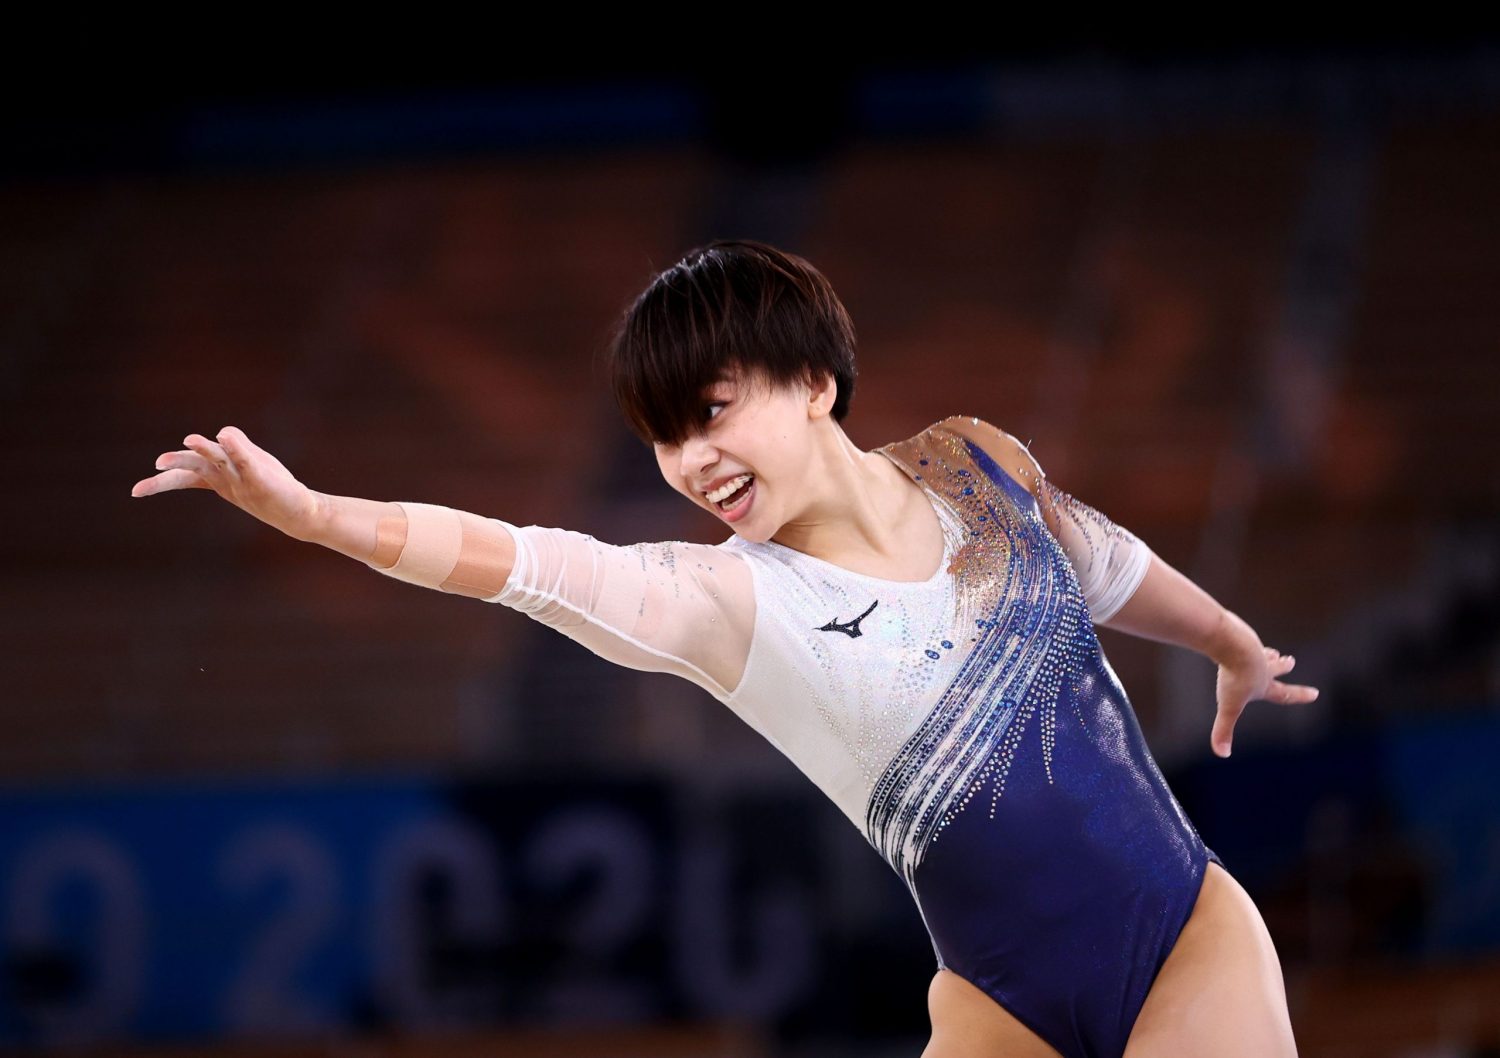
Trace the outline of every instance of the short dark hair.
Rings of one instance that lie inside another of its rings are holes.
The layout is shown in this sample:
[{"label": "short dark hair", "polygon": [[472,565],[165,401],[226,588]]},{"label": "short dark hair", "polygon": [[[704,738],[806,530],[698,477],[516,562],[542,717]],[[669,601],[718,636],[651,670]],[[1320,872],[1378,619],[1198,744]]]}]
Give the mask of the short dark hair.
[{"label": "short dark hair", "polygon": [[606,349],[610,387],[631,431],[646,443],[679,444],[705,426],[706,390],[719,378],[741,373],[754,383],[781,387],[832,375],[838,392],[830,414],[840,422],[847,416],[856,378],[856,338],[852,320],[827,279],[804,258],[752,239],[718,239],[688,251],[678,262],[656,275],[619,320]]}]

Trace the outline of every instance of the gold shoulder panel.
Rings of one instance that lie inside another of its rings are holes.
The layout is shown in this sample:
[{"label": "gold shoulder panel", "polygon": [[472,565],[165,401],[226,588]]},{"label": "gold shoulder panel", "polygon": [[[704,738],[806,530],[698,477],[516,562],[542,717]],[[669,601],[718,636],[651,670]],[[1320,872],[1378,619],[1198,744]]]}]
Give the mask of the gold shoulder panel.
[{"label": "gold shoulder panel", "polygon": [[970,440],[980,447],[1000,466],[1035,496],[1038,483],[1046,475],[1024,444],[1011,434],[978,417],[970,416],[951,416],[931,425],[928,430],[947,430]]}]

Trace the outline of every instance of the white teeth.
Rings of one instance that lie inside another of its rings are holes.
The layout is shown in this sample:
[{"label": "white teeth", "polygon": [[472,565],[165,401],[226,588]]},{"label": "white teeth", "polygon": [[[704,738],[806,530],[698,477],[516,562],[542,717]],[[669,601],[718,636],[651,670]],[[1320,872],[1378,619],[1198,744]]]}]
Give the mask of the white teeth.
[{"label": "white teeth", "polygon": [[710,502],[718,503],[731,494],[754,475],[745,474],[737,477],[712,492],[705,495]]}]

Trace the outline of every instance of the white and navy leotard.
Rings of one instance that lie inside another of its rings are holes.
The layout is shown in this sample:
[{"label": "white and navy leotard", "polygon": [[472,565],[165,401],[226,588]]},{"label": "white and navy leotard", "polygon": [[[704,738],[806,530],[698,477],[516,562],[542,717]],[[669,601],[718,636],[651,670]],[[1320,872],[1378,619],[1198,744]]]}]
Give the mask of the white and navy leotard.
[{"label": "white and navy leotard", "polygon": [[[856,573],[773,542],[606,544],[585,533],[488,519],[515,536],[517,558],[501,592],[476,592],[473,571],[440,586],[517,608],[624,666],[678,674],[704,688],[778,748],[832,799],[911,889],[939,964],[971,981],[1068,1058],[1120,1056],[1148,991],[1192,910],[1209,860],[1216,861],[1164,781],[1094,630],[1122,607],[1144,576],[1151,552],[1139,538],[1035,474],[1031,490],[1022,482],[1035,461],[1014,458],[1020,443],[982,420],[955,415],[911,438],[876,448],[922,487],[944,527],[947,548],[938,570],[925,582],[890,581]],[[465,541],[484,531],[470,520]]]}]

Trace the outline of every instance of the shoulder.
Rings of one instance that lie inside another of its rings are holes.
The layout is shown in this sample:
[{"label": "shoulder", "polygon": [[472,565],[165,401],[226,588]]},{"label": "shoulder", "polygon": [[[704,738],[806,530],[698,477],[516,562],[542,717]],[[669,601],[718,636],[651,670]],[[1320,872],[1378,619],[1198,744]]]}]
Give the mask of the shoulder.
[{"label": "shoulder", "polygon": [[767,549],[762,545],[747,541],[736,533],[724,540],[712,545],[702,545],[711,549],[711,553],[736,567],[748,570],[752,564],[752,559],[764,558],[763,553]]},{"label": "shoulder", "polygon": [[763,570],[785,564],[800,553],[775,548],[765,543],[750,541],[734,533],[724,540],[712,546],[719,555],[734,563],[741,568]]},{"label": "shoulder", "polygon": [[770,542],[749,541],[737,534],[715,545],[719,553],[735,560],[738,567],[747,571],[744,575],[752,590],[767,600],[801,592],[804,579],[821,571],[816,560],[802,552]]},{"label": "shoulder", "polygon": [[955,415],[936,422],[930,429],[942,428],[971,440],[1012,476],[1017,478],[1035,495],[1038,482],[1045,477],[1045,473],[1026,445],[1013,435],[979,417]]}]

